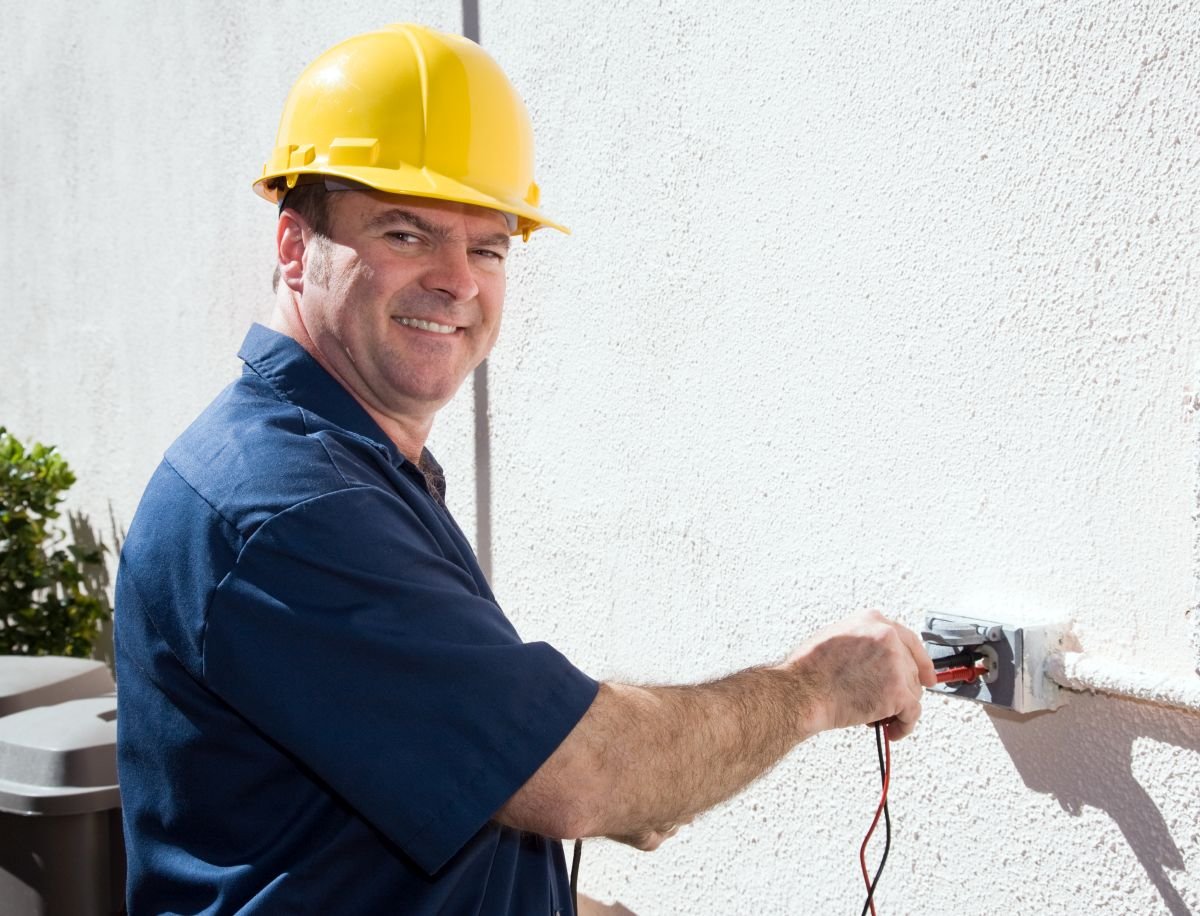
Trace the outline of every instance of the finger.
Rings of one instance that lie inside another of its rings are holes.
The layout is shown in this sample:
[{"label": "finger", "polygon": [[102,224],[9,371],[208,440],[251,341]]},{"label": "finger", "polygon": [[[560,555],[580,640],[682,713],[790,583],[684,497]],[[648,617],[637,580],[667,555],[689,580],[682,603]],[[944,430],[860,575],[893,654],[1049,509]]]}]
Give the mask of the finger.
[{"label": "finger", "polygon": [[907,726],[898,719],[893,718],[884,723],[884,735],[887,740],[893,742],[898,741],[909,735],[913,732],[915,723],[907,723]]},{"label": "finger", "polygon": [[919,702],[915,702],[904,707],[890,720],[889,735],[890,740],[898,741],[912,733],[921,714],[921,706]]},{"label": "finger", "polygon": [[915,723],[905,721],[898,717],[894,717],[886,721],[886,736],[889,741],[895,742],[901,740],[909,735],[914,729]]},{"label": "finger", "polygon": [[915,659],[912,660],[910,647],[904,639],[902,634],[907,631],[897,625],[896,634],[900,639],[902,647],[902,654],[898,660],[899,669],[895,674],[903,680],[903,685],[914,700],[919,703],[924,695],[924,689],[922,684],[920,671]]},{"label": "finger", "polygon": [[936,684],[936,674],[931,660],[922,642],[917,634],[908,628],[900,624],[892,624],[911,655],[916,665],[920,683],[930,688]]},{"label": "finger", "polygon": [[923,700],[925,687],[921,683],[916,677],[909,678],[907,685],[909,690],[915,701],[919,703]]}]

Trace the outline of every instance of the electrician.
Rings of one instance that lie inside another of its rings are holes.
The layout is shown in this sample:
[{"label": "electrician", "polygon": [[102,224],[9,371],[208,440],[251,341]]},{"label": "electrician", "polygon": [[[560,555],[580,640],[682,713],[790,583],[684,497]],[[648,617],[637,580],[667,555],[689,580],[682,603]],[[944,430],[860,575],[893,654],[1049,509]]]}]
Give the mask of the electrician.
[{"label": "electrician", "polygon": [[893,740],[912,730],[933,669],[916,635],[874,612],[854,616],[813,636],[783,660],[701,685],[652,687],[595,681],[548,644],[523,642],[498,605],[466,539],[446,508],[444,476],[425,444],[435,416],[492,348],[500,327],[509,243],[545,227],[563,229],[540,209],[530,123],[522,102],[496,63],[472,41],[418,26],[395,25],[349,39],[320,56],[303,73],[287,98],[275,146],[254,190],[278,206],[276,303],[269,327],[254,324],[241,347],[242,373],[169,448],[146,490],[124,546],[117,587],[120,773],[129,860],[129,913],[232,912],[569,914],[572,910],[560,837],[607,836],[651,850],[696,815],[741,790],[805,738],[827,729],[888,720]]}]

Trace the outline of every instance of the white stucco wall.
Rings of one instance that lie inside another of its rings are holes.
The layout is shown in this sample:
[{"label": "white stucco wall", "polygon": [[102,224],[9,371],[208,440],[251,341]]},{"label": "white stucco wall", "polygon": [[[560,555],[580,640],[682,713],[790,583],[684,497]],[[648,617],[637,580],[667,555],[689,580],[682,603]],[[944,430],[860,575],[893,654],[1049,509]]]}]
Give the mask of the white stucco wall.
[{"label": "white stucco wall", "polygon": [[[877,606],[916,624],[925,610],[1029,611],[1072,618],[1083,649],[1184,677],[1194,676],[1197,487],[1200,3],[853,3],[836,5],[484,3],[481,37],[526,97],[537,129],[543,202],[575,235],[542,234],[513,256],[507,323],[490,368],[496,590],[525,636],[550,639],[592,675],[658,682],[695,680],[779,657],[810,630],[857,606]],[[59,443],[81,476],[73,502],[106,531],[109,510],[123,526],[164,446],[236,370],[235,346],[269,301],[271,211],[247,189],[268,150],[285,89],[306,62],[335,39],[405,16],[457,30],[459,3],[207,4],[6,5],[0,32],[0,163],[9,179],[0,247],[0,327],[6,360],[0,420],[20,435]],[[1200,717],[1114,699],[1082,696],[1057,713],[1022,719],[932,697],[917,736],[896,747],[892,805],[897,834],[879,894],[881,912],[1186,913],[1200,909]],[[819,736],[752,788],[649,856],[596,840],[585,845],[582,888],[639,914],[842,913],[862,906],[856,850],[872,814],[877,775],[868,731]],[[431,443],[452,474],[452,504],[468,531],[474,524],[469,390]]]},{"label": "white stucco wall", "polygon": [[[110,533],[109,505],[119,528],[128,524],[143,487],[169,442],[241,368],[235,354],[250,323],[270,315],[274,210],[250,191],[273,144],[283,99],[299,71],[330,44],[378,24],[409,18],[455,32],[461,27],[460,5],[436,0],[329,4],[205,2],[147,2],[4,4],[0,13],[0,166],[8,177],[0,251],[0,324],[6,363],[0,395],[0,421],[22,438],[56,443],[81,478],[72,499],[103,535]],[[470,390],[438,430],[456,452],[470,457]],[[464,497],[474,492],[468,476],[458,487]]]}]

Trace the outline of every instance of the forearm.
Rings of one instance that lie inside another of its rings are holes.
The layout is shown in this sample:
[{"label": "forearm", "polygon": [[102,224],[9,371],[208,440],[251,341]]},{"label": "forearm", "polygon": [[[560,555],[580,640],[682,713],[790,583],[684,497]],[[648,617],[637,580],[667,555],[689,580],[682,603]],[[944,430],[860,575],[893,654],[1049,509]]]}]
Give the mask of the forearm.
[{"label": "forearm", "polygon": [[615,705],[625,720],[612,723],[615,730],[620,728],[622,737],[594,750],[599,792],[610,801],[596,813],[599,819],[590,832],[604,834],[663,830],[674,824],[684,823],[742,790],[778,762],[799,741],[811,734],[806,713],[815,705],[798,672],[756,667],[707,684],[677,687],[610,687],[623,701]]},{"label": "forearm", "polygon": [[823,729],[887,720],[892,741],[909,733],[919,716],[922,687],[935,683],[932,665],[915,634],[871,611],[827,627],[798,648],[783,665],[750,669],[707,684],[677,687],[636,687],[606,683],[585,715],[558,748],[495,816],[500,823],[557,837],[606,835],[635,840],[645,834],[660,834],[733,795],[771,767],[799,741]]},{"label": "forearm", "polygon": [[801,673],[780,668],[753,668],[707,684],[675,687],[639,687],[605,683],[588,713],[543,769],[498,815],[498,821],[559,835],[603,835],[630,836],[663,831],[672,825],[687,822],[701,812],[733,795],[767,770],[813,729],[806,727],[814,701]]}]

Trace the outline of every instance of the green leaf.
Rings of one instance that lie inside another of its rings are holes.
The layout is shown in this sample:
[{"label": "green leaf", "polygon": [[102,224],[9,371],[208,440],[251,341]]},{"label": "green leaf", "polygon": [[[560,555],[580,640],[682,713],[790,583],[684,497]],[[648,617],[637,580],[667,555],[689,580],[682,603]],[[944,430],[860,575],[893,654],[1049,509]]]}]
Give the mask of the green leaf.
[{"label": "green leaf", "polygon": [[90,595],[85,587],[89,576],[103,568],[104,545],[86,548],[66,543],[67,534],[53,525],[66,492],[77,479],[55,447],[37,443],[27,448],[0,425],[0,654],[52,654],[88,657],[102,625],[112,615],[102,596]]}]

